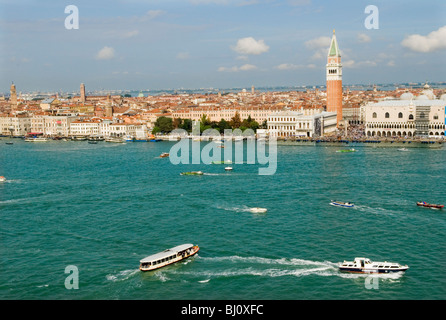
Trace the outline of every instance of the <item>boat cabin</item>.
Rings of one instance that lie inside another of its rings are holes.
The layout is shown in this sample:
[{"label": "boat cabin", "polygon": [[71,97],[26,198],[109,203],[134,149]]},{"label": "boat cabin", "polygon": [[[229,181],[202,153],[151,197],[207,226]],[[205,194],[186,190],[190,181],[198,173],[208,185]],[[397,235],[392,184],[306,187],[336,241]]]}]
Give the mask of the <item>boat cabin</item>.
[{"label": "boat cabin", "polygon": [[198,247],[191,244],[183,244],[163,251],[147,257],[141,260],[140,261],[140,271],[146,271],[153,270],[184,259],[198,252]]}]

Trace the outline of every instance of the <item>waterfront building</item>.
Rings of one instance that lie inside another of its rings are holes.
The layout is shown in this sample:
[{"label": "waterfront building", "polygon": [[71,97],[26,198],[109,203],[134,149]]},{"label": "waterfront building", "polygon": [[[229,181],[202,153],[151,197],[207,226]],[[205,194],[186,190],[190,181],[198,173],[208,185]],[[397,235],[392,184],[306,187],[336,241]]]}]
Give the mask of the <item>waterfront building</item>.
[{"label": "waterfront building", "polygon": [[269,115],[267,120],[268,130],[268,135],[271,137],[281,138],[302,137],[321,137],[332,133],[336,131],[337,118],[337,114],[333,112],[329,112],[318,110],[305,110],[301,109],[301,111],[292,111],[288,110],[276,112]]},{"label": "waterfront building", "polygon": [[31,118],[28,114],[24,113],[17,114],[13,114],[5,115],[0,117],[0,128],[1,134],[11,136],[24,136],[31,131]]},{"label": "waterfront building", "polygon": [[328,52],[326,70],[327,104],[326,110],[329,112],[333,112],[337,113],[337,125],[339,126],[342,119],[342,105],[343,101],[342,86],[342,71],[341,56],[336,37],[334,29],[333,34],[331,41],[330,47]]},{"label": "waterfront building", "polygon": [[416,136],[427,137],[444,137],[445,133],[445,116],[446,96],[444,95],[439,99],[427,99],[427,95],[421,95],[413,99],[413,94],[403,94],[399,100],[385,100],[375,103],[370,103],[365,106],[365,132],[367,136],[390,137],[412,137]]}]

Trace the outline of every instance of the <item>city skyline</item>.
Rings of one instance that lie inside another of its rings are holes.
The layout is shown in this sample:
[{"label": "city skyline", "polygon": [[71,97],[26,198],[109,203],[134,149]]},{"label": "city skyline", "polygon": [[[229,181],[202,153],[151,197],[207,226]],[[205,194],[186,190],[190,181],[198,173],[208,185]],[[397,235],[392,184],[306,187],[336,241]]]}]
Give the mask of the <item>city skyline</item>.
[{"label": "city skyline", "polygon": [[[325,84],[325,66],[332,30],[336,28],[336,34],[341,50],[344,84],[432,81],[444,81],[445,64],[442,59],[446,51],[446,5],[438,2],[377,1],[373,3],[379,11],[379,29],[368,29],[364,23],[369,14],[364,12],[369,3],[345,0],[342,4],[311,0],[267,1],[196,0],[184,1],[142,1],[138,0],[105,2],[74,1],[63,3],[52,1],[13,1],[0,0],[1,45],[0,62],[2,73],[0,82],[3,92],[7,91],[12,82],[18,84],[18,91],[77,91],[80,83],[85,83],[89,90],[114,89],[148,89],[217,87],[284,86],[320,85]],[[79,29],[67,29],[64,23],[69,14],[63,11],[71,4],[79,9]]]}]

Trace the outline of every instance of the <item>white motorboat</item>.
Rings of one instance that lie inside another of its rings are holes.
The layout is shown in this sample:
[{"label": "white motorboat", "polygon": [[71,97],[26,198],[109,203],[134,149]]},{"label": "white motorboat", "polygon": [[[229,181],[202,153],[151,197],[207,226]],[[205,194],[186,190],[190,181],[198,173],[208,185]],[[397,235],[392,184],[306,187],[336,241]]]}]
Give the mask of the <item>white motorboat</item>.
[{"label": "white motorboat", "polygon": [[4,176],[0,176],[0,182],[5,182],[7,180]]},{"label": "white motorboat", "polygon": [[249,211],[255,213],[263,213],[267,212],[267,209],[266,208],[254,207],[252,208],[250,208]]},{"label": "white motorboat", "polygon": [[25,138],[24,141],[27,142],[45,142],[50,140],[48,138],[40,137],[28,137],[30,138]]},{"label": "white motorboat", "polygon": [[332,200],[330,203],[330,205],[336,206],[347,207],[354,207],[354,204],[349,202],[344,202]]},{"label": "white motorboat", "polygon": [[149,256],[141,260],[139,269],[142,271],[149,271],[157,269],[168,265],[185,259],[194,255],[199,251],[199,247],[197,245],[189,244],[183,244],[163,251]]},{"label": "white motorboat", "polygon": [[345,261],[339,266],[339,270],[343,272],[364,273],[385,273],[398,272],[402,272],[406,271],[409,267],[407,265],[403,266],[398,263],[386,262],[388,261],[382,262],[373,262],[367,258],[354,258],[356,259],[352,262]]},{"label": "white motorboat", "polygon": [[229,167],[225,167],[225,171],[232,171],[233,169],[234,168],[227,166]]}]

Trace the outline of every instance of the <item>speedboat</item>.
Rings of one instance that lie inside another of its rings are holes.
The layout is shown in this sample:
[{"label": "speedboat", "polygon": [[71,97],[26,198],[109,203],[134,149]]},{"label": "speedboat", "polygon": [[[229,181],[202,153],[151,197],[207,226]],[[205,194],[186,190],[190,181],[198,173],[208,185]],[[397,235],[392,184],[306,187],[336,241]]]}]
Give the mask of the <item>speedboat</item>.
[{"label": "speedboat", "polygon": [[352,262],[345,261],[339,265],[339,270],[343,272],[364,273],[385,273],[398,272],[402,272],[406,271],[409,267],[407,265],[403,266],[398,263],[386,262],[388,261],[382,262],[373,262],[367,258],[354,258],[356,259]]},{"label": "speedboat", "polygon": [[199,251],[199,247],[197,245],[189,244],[183,244],[163,251],[149,256],[141,260],[139,269],[142,271],[149,271],[154,270],[185,259],[194,255]]},{"label": "speedboat", "polygon": [[332,200],[330,203],[330,205],[336,206],[347,207],[354,207],[354,204],[349,202],[345,202],[337,201]]},{"label": "speedboat", "polygon": [[169,157],[169,153],[163,153],[159,156],[162,158]]},{"label": "speedboat", "polygon": [[229,167],[225,167],[225,171],[232,171],[233,169],[234,168],[227,166]]},{"label": "speedboat", "polygon": [[203,172],[201,171],[192,171],[190,172],[183,172],[179,174],[181,175],[203,175]]},{"label": "speedboat", "polygon": [[417,201],[417,206],[421,206],[429,208],[437,209],[441,209],[445,206],[444,205],[438,204],[430,204],[423,201],[421,202],[422,201],[418,202]]},{"label": "speedboat", "polygon": [[5,182],[7,180],[4,176],[0,176],[0,182]]},{"label": "speedboat", "polygon": [[252,208],[250,208],[249,211],[255,213],[263,213],[267,212],[267,209],[266,208],[254,207]]},{"label": "speedboat", "polygon": [[357,150],[353,148],[349,149],[345,149],[335,151],[337,152],[345,153],[352,152],[356,152]]}]

